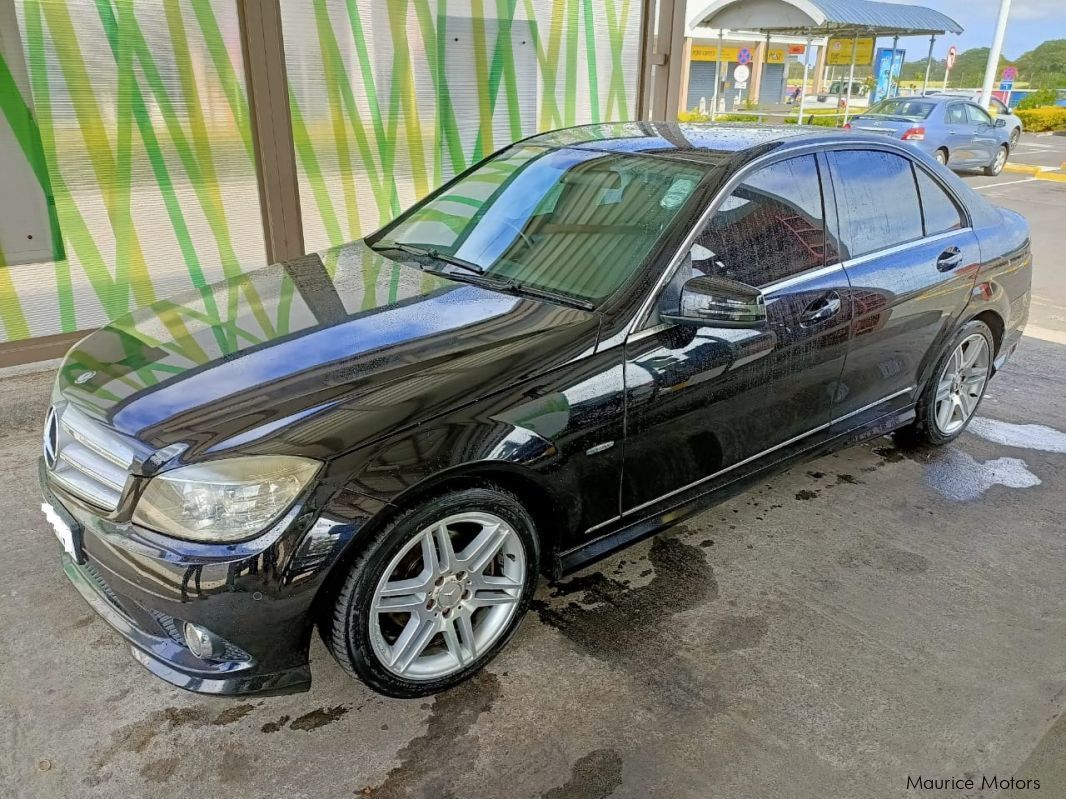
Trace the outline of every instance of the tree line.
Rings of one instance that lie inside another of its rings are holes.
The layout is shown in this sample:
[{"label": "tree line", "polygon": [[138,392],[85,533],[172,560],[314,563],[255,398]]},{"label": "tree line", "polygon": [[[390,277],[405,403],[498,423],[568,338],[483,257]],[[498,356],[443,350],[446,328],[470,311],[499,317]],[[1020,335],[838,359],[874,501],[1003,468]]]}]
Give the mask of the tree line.
[{"label": "tree line", "polygon": [[[997,81],[1004,67],[1014,65],[1018,71],[1017,81],[1033,88],[1046,88],[1051,89],[1066,88],[1066,38],[1046,41],[1013,61],[1001,56],[997,73]],[[979,87],[983,81],[985,68],[990,54],[990,48],[983,47],[969,49],[959,53],[949,76],[949,86],[963,88]],[[923,80],[928,59],[904,62],[901,76],[902,80]],[[946,66],[946,60],[933,58],[929,81],[933,83],[943,82]]]}]

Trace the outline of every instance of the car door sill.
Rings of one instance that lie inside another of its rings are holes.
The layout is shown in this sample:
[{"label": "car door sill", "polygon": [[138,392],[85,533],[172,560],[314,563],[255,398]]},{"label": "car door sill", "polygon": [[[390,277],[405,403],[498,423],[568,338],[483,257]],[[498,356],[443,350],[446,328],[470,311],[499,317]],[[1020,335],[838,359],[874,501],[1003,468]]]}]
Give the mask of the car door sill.
[{"label": "car door sill", "polygon": [[[784,468],[812,451],[864,431],[871,431],[871,435],[881,435],[901,426],[914,415],[913,405],[887,412],[859,427],[838,432],[828,439],[813,442],[784,458],[757,468],[715,488],[684,498],[682,494],[695,491],[702,485],[818,433],[832,428],[849,419],[899,397],[912,393],[915,387],[910,386],[826,423],[692,483],[630,509],[587,530],[586,535],[615,525],[616,529],[555,555],[551,576],[556,578],[597,560],[687,517],[690,513],[674,512],[688,505],[708,505],[711,497],[726,498],[733,486],[745,484],[746,478],[779,467]],[[678,497],[677,502],[648,516],[634,518],[642,511],[673,498]]]}]

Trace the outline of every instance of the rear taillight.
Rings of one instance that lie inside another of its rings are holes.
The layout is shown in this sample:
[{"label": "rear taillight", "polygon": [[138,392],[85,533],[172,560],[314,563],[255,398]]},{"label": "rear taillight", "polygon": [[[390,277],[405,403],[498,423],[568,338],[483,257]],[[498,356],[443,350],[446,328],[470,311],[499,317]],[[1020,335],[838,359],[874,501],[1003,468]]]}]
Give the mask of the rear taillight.
[{"label": "rear taillight", "polygon": [[924,127],[912,127],[903,134],[902,139],[912,141],[920,141],[925,139],[925,131]]}]

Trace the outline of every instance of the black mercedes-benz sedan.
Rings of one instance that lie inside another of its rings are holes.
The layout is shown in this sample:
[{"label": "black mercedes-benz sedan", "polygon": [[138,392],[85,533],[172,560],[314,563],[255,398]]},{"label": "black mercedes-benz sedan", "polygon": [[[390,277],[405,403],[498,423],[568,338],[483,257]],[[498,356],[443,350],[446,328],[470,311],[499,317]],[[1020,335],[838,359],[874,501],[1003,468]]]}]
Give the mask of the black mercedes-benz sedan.
[{"label": "black mercedes-benz sedan", "polygon": [[1029,310],[1031,254],[1027,225],[1019,215],[993,207],[931,158],[900,142],[821,129],[626,123],[580,127],[527,138],[475,165],[368,238],[255,272],[128,314],[75,345],[61,366],[46,424],[40,471],[45,513],[62,542],[62,568],[83,596],[131,645],[135,657],[157,676],[186,689],[218,694],[297,691],[309,686],[308,648],[315,629],[343,667],[380,693],[408,698],[446,689],[483,667],[513,635],[542,573],[556,577],[657,531],[797,460],[892,431],[937,445],[956,438],[974,415],[988,381],[1016,348]]}]

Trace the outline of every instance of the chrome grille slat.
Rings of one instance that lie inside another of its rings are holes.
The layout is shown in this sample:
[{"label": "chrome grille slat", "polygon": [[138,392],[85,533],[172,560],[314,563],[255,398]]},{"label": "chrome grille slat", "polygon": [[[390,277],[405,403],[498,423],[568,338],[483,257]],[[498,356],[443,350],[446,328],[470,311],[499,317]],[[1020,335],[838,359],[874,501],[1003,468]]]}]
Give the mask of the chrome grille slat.
[{"label": "chrome grille slat", "polygon": [[127,474],[126,470],[116,465],[110,459],[106,459],[77,441],[73,441],[66,444],[59,453],[59,458],[78,471],[97,479],[117,492],[121,492],[124,487]]},{"label": "chrome grille slat", "polygon": [[[51,445],[54,457],[49,459],[49,475],[56,484],[72,494],[106,511],[113,511],[118,507],[134,460],[133,449],[115,434],[73,406],[68,405],[61,411],[54,431],[46,430],[46,455]],[[52,443],[48,442],[48,435],[52,435]]]}]

